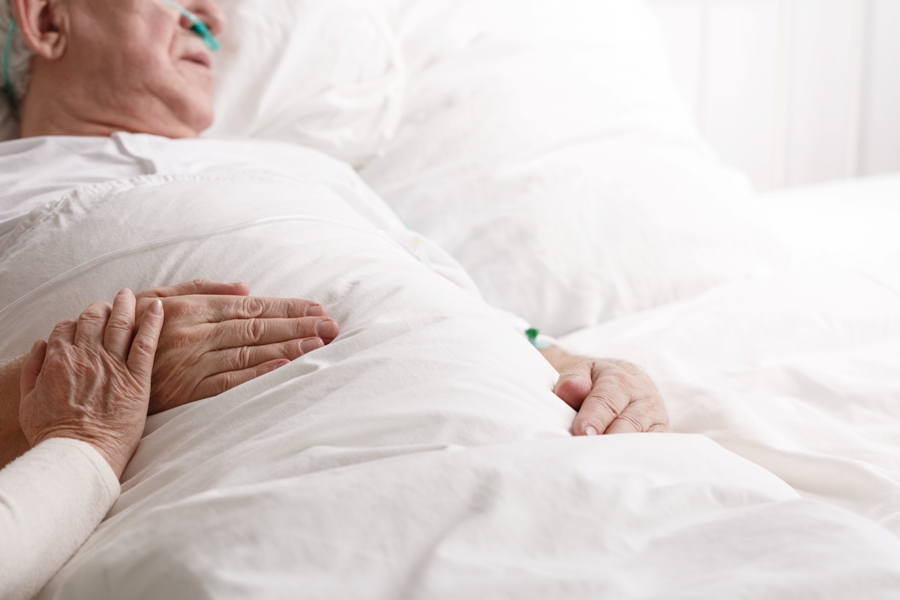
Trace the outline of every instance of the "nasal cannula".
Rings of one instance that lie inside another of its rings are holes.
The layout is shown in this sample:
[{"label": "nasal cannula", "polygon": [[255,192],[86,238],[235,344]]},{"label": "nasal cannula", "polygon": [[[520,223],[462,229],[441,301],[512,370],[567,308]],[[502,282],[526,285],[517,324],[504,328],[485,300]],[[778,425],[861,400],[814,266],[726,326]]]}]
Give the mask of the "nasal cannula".
[{"label": "nasal cannula", "polygon": [[201,37],[209,49],[213,51],[219,51],[222,47],[210,30],[207,24],[202,21],[192,12],[181,6],[172,0],[160,0],[178,11],[192,23],[191,30]]}]

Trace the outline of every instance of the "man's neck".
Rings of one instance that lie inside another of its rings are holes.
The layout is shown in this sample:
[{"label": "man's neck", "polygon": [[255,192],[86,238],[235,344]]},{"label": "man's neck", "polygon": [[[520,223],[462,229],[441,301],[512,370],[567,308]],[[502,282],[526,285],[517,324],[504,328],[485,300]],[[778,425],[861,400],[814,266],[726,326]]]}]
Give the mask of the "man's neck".
[{"label": "man's neck", "polygon": [[61,136],[93,136],[106,137],[121,129],[112,127],[106,127],[101,124],[79,120],[61,110],[56,110],[44,103],[36,103],[23,102],[20,112],[20,134],[21,138],[56,135]]},{"label": "man's neck", "polygon": [[[22,100],[20,108],[20,136],[24,138],[40,136],[88,136],[107,137],[117,132],[145,133],[174,138],[197,138],[197,133],[185,125],[149,110],[148,114],[140,113],[128,114],[128,108],[104,105],[104,89],[89,93],[79,87],[78,82],[66,82],[65,74],[57,72],[61,65],[35,61],[27,94]],[[59,93],[62,88],[66,93]]]}]

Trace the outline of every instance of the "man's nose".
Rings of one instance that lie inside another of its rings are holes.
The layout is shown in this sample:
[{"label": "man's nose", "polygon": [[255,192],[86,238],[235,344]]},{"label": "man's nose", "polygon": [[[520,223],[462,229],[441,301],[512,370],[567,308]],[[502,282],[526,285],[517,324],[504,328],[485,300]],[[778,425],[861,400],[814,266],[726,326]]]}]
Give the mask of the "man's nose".
[{"label": "man's nose", "polygon": [[227,20],[224,14],[214,0],[189,0],[182,5],[192,12],[202,21],[208,26],[213,35],[219,35],[225,28],[227,24]]}]

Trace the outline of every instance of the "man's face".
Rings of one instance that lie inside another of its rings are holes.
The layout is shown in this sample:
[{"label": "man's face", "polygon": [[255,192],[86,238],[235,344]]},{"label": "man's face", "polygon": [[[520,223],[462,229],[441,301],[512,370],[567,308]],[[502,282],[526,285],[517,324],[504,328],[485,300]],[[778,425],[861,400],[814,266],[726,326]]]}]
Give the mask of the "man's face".
[{"label": "man's face", "polygon": [[[211,125],[213,118],[212,93],[212,54],[200,36],[190,30],[192,24],[172,7],[159,0],[64,0],[68,5],[69,34],[66,47],[67,63],[92,85],[93,100],[110,112],[110,125],[174,137],[198,134]],[[179,4],[194,13],[216,34],[224,28],[225,19],[213,0],[181,0]]]}]

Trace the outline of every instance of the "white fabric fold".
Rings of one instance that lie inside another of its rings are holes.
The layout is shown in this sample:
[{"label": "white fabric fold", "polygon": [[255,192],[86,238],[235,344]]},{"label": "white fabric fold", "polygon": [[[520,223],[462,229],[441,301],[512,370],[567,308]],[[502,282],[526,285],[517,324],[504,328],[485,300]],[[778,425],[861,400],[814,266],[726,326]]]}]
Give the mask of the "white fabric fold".
[{"label": "white fabric fold", "polygon": [[[428,268],[427,263],[354,209],[363,203],[360,189],[315,179],[229,173],[142,178],[84,188],[22,222],[0,260],[0,351],[0,355],[20,352],[72,309],[127,286],[137,289],[200,277],[246,281],[255,294],[315,298],[341,324],[342,334],[328,346],[222,395],[151,417],[139,449],[124,475],[123,494],[106,520],[42,591],[40,598],[145,599],[282,597],[287,598],[551,598],[892,597],[900,586],[900,539],[859,514],[805,499],[773,473],[703,437],[686,435],[606,436],[596,439],[570,437],[574,411],[551,392],[557,375],[528,342],[491,308]],[[672,417],[685,424],[685,404]]]}]

